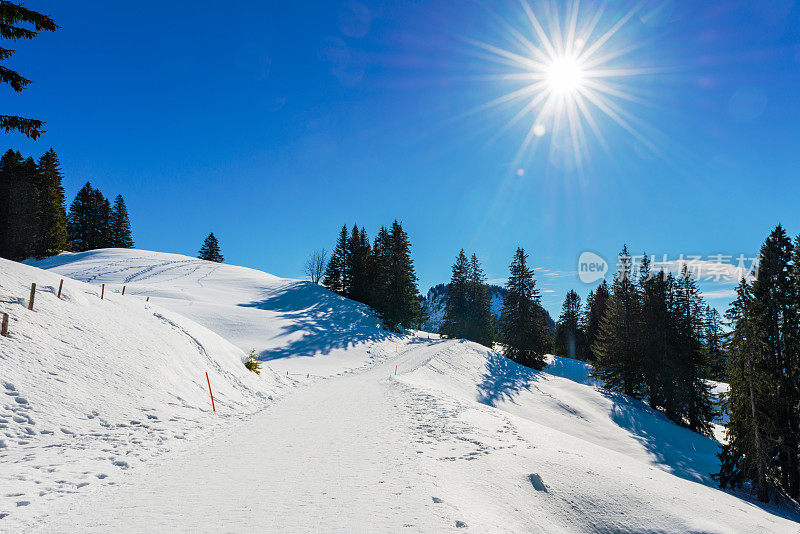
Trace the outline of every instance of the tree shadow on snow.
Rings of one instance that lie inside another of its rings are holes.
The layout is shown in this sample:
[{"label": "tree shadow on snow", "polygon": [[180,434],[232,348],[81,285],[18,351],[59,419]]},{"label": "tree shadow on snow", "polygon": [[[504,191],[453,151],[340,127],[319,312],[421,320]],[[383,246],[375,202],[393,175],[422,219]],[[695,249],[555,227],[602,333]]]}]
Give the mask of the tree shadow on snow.
[{"label": "tree shadow on snow", "polygon": [[714,483],[709,474],[718,471],[719,463],[716,455],[719,451],[719,442],[671,422],[662,412],[651,408],[645,403],[622,394],[599,389],[602,395],[612,402],[610,416],[617,425],[626,430],[650,453],[654,461],[670,473],[685,479],[709,485]]},{"label": "tree shadow on snow", "polygon": [[[597,391],[611,401],[610,416],[613,422],[630,433],[651,455],[653,462],[669,473],[684,479],[719,489],[709,474],[719,471],[719,462],[716,455],[720,445],[716,440],[691,431],[672,422],[662,413],[649,407],[644,403],[619,393],[610,392],[597,387]],[[515,398],[520,392],[538,388],[536,383],[543,378],[543,373],[520,365],[494,352],[488,352],[484,373],[478,386],[478,402],[494,407],[498,402],[515,402]],[[740,498],[749,504],[775,515],[794,521],[800,520],[800,512],[793,506],[760,503],[742,491],[732,492],[720,490]],[[564,405],[564,409],[571,410],[570,406]]]},{"label": "tree shadow on snow", "polygon": [[794,521],[800,520],[800,512],[795,505],[785,506],[770,503],[765,504],[756,500],[745,491],[730,491],[721,489],[709,474],[719,472],[719,462],[717,454],[721,445],[716,440],[692,431],[671,421],[661,412],[652,408],[640,401],[619,393],[600,390],[601,393],[612,401],[611,417],[616,424],[625,429],[650,452],[655,463],[675,476],[706,485],[735,496],[756,507],[775,515]]},{"label": "tree shadow on snow", "polygon": [[336,349],[344,349],[363,342],[384,340],[394,335],[380,328],[380,321],[367,306],[340,296],[312,282],[298,281],[286,285],[279,289],[269,291],[261,300],[239,305],[280,313],[280,318],[290,322],[283,326],[279,336],[298,337],[282,346],[261,351],[259,357],[263,361],[302,356],[313,356],[317,354],[327,354]]},{"label": "tree shadow on snow", "polygon": [[530,389],[532,383],[539,379],[540,372],[520,365],[495,352],[488,351],[485,371],[478,386],[478,402],[491,406],[500,401],[514,401],[514,397],[521,391]]}]

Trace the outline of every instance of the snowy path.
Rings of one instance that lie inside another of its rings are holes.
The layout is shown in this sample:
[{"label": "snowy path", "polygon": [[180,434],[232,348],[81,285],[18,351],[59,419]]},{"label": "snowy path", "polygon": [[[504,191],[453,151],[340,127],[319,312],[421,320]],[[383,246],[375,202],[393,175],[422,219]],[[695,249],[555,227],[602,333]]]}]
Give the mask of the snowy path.
[{"label": "snowy path", "polygon": [[[82,532],[141,531],[197,532],[202,531],[268,531],[273,532],[352,531],[444,530],[456,522],[448,518],[450,508],[433,500],[431,474],[425,472],[410,436],[413,432],[406,409],[406,388],[388,377],[395,364],[387,362],[362,373],[320,381],[289,396],[225,436],[219,436],[171,463],[134,473],[117,488],[108,488],[71,505],[66,517],[54,511],[55,523],[45,526],[43,531],[58,531],[65,523]],[[427,351],[414,350],[415,360],[435,348],[430,346]]]},{"label": "snowy path", "polygon": [[[464,373],[458,362],[473,366],[476,345],[456,342],[406,339],[396,346],[394,342],[375,343],[370,350],[384,354],[370,367],[308,384],[275,403],[261,413],[156,466],[148,466],[132,471],[115,486],[100,488],[79,498],[60,499],[30,527],[38,532],[154,532],[735,532],[798,532],[797,524],[767,513],[752,504],[705,485],[680,478],[654,466],[646,455],[632,462],[630,451],[618,452],[608,436],[600,446],[489,405],[459,396],[456,390],[438,391],[426,373],[455,377]],[[592,389],[555,376],[536,387],[562,386]],[[525,405],[527,393],[521,392],[513,404]],[[542,423],[552,424],[552,418],[542,416]]]}]

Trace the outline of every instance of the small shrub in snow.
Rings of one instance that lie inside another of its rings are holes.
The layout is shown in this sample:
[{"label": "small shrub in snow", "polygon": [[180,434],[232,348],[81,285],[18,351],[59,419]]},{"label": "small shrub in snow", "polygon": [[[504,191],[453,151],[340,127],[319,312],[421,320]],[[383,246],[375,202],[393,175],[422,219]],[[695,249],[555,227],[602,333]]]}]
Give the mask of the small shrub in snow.
[{"label": "small shrub in snow", "polygon": [[260,375],[262,362],[260,360],[256,355],[254,349],[252,349],[248,355],[248,359],[245,363],[245,367],[249,370],[255,373]]}]

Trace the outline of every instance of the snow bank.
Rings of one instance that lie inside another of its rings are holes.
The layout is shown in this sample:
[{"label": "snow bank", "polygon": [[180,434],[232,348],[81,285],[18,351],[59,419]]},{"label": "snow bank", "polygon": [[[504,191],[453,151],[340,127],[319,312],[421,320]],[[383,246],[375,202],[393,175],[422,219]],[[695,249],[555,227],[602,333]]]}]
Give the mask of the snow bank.
[{"label": "snow bank", "polygon": [[[62,276],[0,258],[0,311],[10,314],[10,337],[0,338],[0,488],[0,514],[3,530],[37,503],[65,494],[86,491],[85,487],[113,483],[122,471],[212,432],[225,423],[242,418],[267,402],[269,396],[281,390],[287,380],[268,369],[259,376],[245,370],[243,351],[211,331],[175,313],[133,294],[119,295],[107,287],[104,300],[100,300],[100,287],[65,278],[61,300],[55,295]],[[26,309],[31,282],[37,283],[34,311]],[[218,413],[212,413],[205,372],[209,373]]]}]

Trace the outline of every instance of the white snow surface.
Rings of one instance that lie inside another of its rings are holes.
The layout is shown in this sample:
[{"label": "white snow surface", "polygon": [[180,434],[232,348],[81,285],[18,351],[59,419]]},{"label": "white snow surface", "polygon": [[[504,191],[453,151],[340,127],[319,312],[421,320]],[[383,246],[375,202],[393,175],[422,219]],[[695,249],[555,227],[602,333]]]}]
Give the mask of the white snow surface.
[{"label": "white snow surface", "polygon": [[[306,282],[278,278],[258,271],[155,252],[111,249],[58,256],[38,263],[43,269],[0,260],[0,310],[11,314],[11,336],[0,340],[0,532],[799,532],[796,513],[716,489],[708,474],[717,470],[717,442],[679,427],[637,401],[603,391],[589,380],[585,363],[553,356],[545,373],[524,368],[479,345],[414,331],[402,337],[382,331],[368,309]],[[261,376],[248,372],[241,363],[251,348],[266,359]],[[30,282],[38,283],[35,311],[26,310]],[[204,372],[211,377],[217,412],[211,412]],[[63,277],[65,289],[60,301],[54,292]],[[106,283],[105,299],[99,300],[100,283]]]}]

